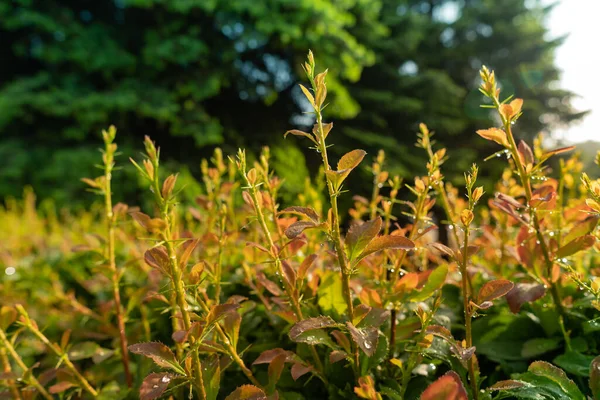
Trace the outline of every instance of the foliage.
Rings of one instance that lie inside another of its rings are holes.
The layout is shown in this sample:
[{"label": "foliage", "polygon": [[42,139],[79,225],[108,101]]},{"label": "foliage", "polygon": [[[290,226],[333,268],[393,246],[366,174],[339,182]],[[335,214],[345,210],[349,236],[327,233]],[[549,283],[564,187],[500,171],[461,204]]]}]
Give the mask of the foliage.
[{"label": "foliage", "polygon": [[[419,120],[426,120],[455,145],[449,151],[455,162],[445,172],[455,184],[478,155],[470,134],[478,127],[490,123],[490,115],[480,108],[474,75],[484,61],[501,71],[507,93],[517,92],[528,99],[528,113],[521,119],[528,136],[581,117],[569,104],[573,94],[556,86],[559,75],[552,56],[562,39],[549,39],[544,23],[548,10],[535,1],[449,0],[268,0],[102,0],[90,2],[45,0],[13,0],[0,3],[0,33],[6,45],[0,48],[2,80],[0,84],[0,154],[6,165],[0,172],[0,197],[15,196],[24,184],[32,185],[41,198],[52,197],[61,204],[87,204],[73,184],[82,175],[92,175],[90,160],[97,146],[94,134],[109,120],[120,126],[120,151],[131,157],[145,133],[162,144],[164,160],[191,166],[191,172],[198,175],[197,154],[208,157],[217,144],[230,154],[241,146],[256,154],[264,144],[270,146],[275,157],[297,144],[283,142],[280,134],[293,120],[305,126],[313,123],[303,112],[311,109],[295,84],[303,76],[298,63],[307,47],[316,50],[325,64],[330,66],[328,115],[338,119],[336,146],[332,150],[337,158],[357,146],[372,154],[380,148],[387,149],[390,172],[407,176],[425,161],[422,155],[409,152]],[[132,169],[116,188],[119,198],[138,202]],[[302,190],[302,179],[280,167],[280,177],[301,182],[289,189],[294,195]],[[352,186],[360,193],[368,188],[355,179]],[[311,168],[319,160],[308,154]],[[300,154],[294,154],[299,164],[305,164]],[[60,186],[55,182],[68,177]]]},{"label": "foliage", "polygon": [[[354,196],[350,229],[342,228],[338,199],[348,197],[347,183],[356,178],[368,153],[354,149],[333,162],[328,145],[335,141],[336,129],[326,121],[328,71],[319,72],[311,52],[303,65],[309,85],[301,87],[317,120],[311,131],[289,130],[286,135],[310,145],[322,160],[322,171],[290,208],[279,209],[279,194],[283,184],[272,169],[269,150],[252,163],[242,149],[227,159],[218,149],[210,161],[203,161],[202,192],[191,205],[182,201],[185,191],[176,174],[163,173],[160,149],[146,136],[144,158],[130,161],[146,185],[152,205],[140,208],[114,202],[111,186],[118,140],[114,126],[103,132],[102,176],[82,179],[104,201],[87,212],[57,216],[51,206],[37,208],[30,191],[22,202],[10,201],[0,210],[3,276],[0,292],[4,301],[0,313],[0,360],[3,365],[1,389],[14,398],[135,398],[268,399],[358,398],[367,399],[572,399],[599,398],[600,276],[596,266],[599,248],[597,223],[600,216],[600,182],[583,173],[577,158],[562,158],[557,172],[547,167],[547,161],[572,149],[545,150],[537,138],[532,146],[515,140],[526,105],[521,99],[503,96],[493,71],[481,68],[481,92],[490,100],[502,126],[479,130],[473,140],[487,140],[499,147],[507,166],[490,199],[478,183],[480,167],[473,165],[465,177],[464,191],[445,181],[446,149],[437,147],[427,126],[421,123],[416,144],[429,160],[422,174],[402,187],[400,178],[386,170],[384,151],[373,158],[373,198]],[[435,202],[439,202],[447,218],[437,225],[431,216]],[[406,191],[411,201],[398,200],[399,191]]]}]

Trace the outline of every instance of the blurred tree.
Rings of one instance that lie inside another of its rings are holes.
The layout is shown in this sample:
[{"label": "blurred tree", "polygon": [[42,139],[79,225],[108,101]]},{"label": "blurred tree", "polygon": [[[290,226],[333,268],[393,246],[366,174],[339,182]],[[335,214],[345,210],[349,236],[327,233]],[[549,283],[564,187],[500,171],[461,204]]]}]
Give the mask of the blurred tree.
[{"label": "blurred tree", "polygon": [[337,126],[350,138],[340,152],[356,146],[369,149],[372,155],[381,147],[387,151],[391,165],[399,172],[408,176],[424,171],[424,152],[414,147],[419,122],[424,122],[437,133],[436,139],[448,148],[452,162],[444,167],[450,177],[462,182],[462,172],[468,169],[471,163],[499,149],[488,142],[479,139],[474,131],[500,122],[491,119],[491,113],[480,107],[484,97],[477,91],[480,83],[478,71],[484,64],[497,71],[504,96],[515,95],[525,99],[523,115],[514,132],[519,138],[530,139],[539,132],[567,124],[582,117],[585,113],[574,111],[570,100],[576,95],[559,87],[560,72],[554,63],[554,52],[564,38],[550,39],[544,20],[552,8],[533,0],[383,0],[381,21],[389,30],[389,36],[384,40],[359,27],[354,34],[362,38],[376,54],[376,63],[364,70],[360,82],[347,84],[351,95],[363,110],[356,118],[340,122]]},{"label": "blurred tree", "polygon": [[548,40],[543,18],[549,11],[529,0],[266,0],[11,0],[0,2],[1,71],[0,94],[0,155],[7,166],[0,171],[0,196],[19,194],[24,183],[31,183],[40,195],[74,199],[80,188],[75,183],[65,190],[64,179],[85,175],[98,142],[98,132],[110,123],[118,125],[122,150],[129,153],[146,133],[159,142],[166,156],[191,164],[193,174],[200,156],[209,154],[211,145],[222,145],[228,152],[240,146],[255,148],[269,143],[283,164],[304,163],[302,153],[289,150],[290,143],[282,143],[281,134],[292,125],[310,125],[311,117],[301,113],[307,108],[296,84],[303,79],[299,65],[310,47],[316,53],[318,65],[330,68],[328,118],[336,121],[336,152],[360,145],[374,155],[381,146],[388,151],[392,165],[400,172],[422,171],[420,155],[412,150],[417,123],[424,120],[455,153],[461,152],[450,173],[464,169],[475,157],[475,147],[486,146],[472,135],[476,127],[487,125],[488,113],[478,108],[477,71],[482,62],[498,70],[509,94],[514,90],[525,99],[526,116],[518,126],[528,133],[580,117],[570,108],[571,93],[555,88],[559,73],[553,63],[553,52],[561,40]]}]

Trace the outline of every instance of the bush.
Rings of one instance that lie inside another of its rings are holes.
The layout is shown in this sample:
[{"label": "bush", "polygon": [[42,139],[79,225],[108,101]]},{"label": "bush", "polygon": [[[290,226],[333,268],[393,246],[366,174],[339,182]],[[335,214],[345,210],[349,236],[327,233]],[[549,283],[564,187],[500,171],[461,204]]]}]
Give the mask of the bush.
[{"label": "bush", "polygon": [[[477,184],[479,169],[475,164],[465,176],[464,192],[445,182],[442,172],[447,150],[436,147],[428,128],[421,124],[417,144],[429,157],[425,174],[405,185],[385,170],[385,153],[380,151],[373,163],[373,198],[356,197],[347,217],[351,225],[343,235],[338,198],[348,196],[343,185],[367,154],[361,150],[350,151],[332,169],[326,141],[334,126],[322,120],[327,97],[326,72],[318,73],[311,53],[304,67],[311,86],[302,88],[317,117],[312,133],[292,130],[287,133],[309,141],[323,160],[322,172],[314,184],[307,180],[295,206],[279,210],[279,192],[283,184],[271,169],[268,149],[252,164],[243,150],[227,160],[220,151],[202,165],[203,192],[190,207],[183,206],[177,175],[162,176],[159,149],[146,137],[144,160],[132,162],[147,185],[154,206],[144,210],[113,202],[111,182],[117,152],[115,127],[103,132],[102,176],[83,181],[104,200],[86,213],[58,215],[50,205],[37,210],[32,192],[27,193],[23,202],[9,201],[1,211],[4,275],[0,290],[3,300],[0,323],[0,353],[4,369],[1,384],[9,398],[129,398],[153,399],[161,397],[215,399],[348,399],[483,399],[500,398],[573,399],[600,398],[600,334],[597,223],[600,216],[600,183],[582,173],[577,158],[561,159],[555,174],[546,164],[551,157],[573,149],[543,150],[539,139],[531,147],[523,141],[516,143],[512,130],[522,113],[522,99],[501,100],[494,73],[483,67],[481,89],[503,126],[478,131],[479,136],[502,146],[497,156],[507,158],[507,166],[491,198]],[[431,215],[436,202],[446,215],[438,227]],[[413,200],[401,201],[399,195],[404,186]]]}]

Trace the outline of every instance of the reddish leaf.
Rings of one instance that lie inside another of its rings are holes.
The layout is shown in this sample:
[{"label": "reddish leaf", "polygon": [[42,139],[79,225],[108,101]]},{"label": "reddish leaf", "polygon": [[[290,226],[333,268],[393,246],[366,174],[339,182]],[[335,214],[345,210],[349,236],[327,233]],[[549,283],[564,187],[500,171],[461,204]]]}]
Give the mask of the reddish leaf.
[{"label": "reddish leaf", "polygon": [[172,369],[178,373],[185,374],[185,372],[177,361],[172,351],[164,344],[157,342],[149,342],[145,343],[140,343],[128,346],[128,348],[132,353],[143,355],[150,358],[159,366]]},{"label": "reddish leaf", "polygon": [[508,280],[500,279],[486,282],[481,288],[478,294],[478,301],[480,304],[488,301],[492,301],[505,295],[513,289],[514,284]]},{"label": "reddish leaf", "polygon": [[523,303],[532,302],[544,296],[546,292],[544,285],[532,283],[517,283],[513,288],[506,296],[507,301],[510,309],[515,314],[519,312]]},{"label": "reddish leaf", "polygon": [[286,354],[278,354],[269,364],[268,370],[269,388],[274,391],[275,386],[279,380],[285,364],[287,356]]},{"label": "reddish leaf", "polygon": [[55,384],[48,388],[49,392],[53,394],[61,393],[67,390],[72,387],[77,386],[71,382],[67,381],[63,381]]},{"label": "reddish leaf", "polygon": [[295,381],[299,379],[299,378],[312,370],[312,367],[304,365],[300,363],[294,363],[291,368],[291,375],[294,380]]},{"label": "reddish leaf", "polygon": [[276,357],[282,354],[286,355],[286,360],[289,361],[293,360],[294,356],[293,352],[285,350],[281,348],[277,348],[268,350],[262,352],[259,356],[251,365],[267,364],[271,363]]},{"label": "reddish leaf", "polygon": [[355,224],[350,227],[347,234],[345,243],[347,248],[348,257],[351,261],[358,256],[373,239],[377,236],[381,229],[382,225],[382,221],[379,216],[375,219],[361,224]]},{"label": "reddish leaf", "polygon": [[255,386],[251,385],[244,385],[239,387],[233,392],[227,396],[225,400],[267,400],[267,397],[263,390]]},{"label": "reddish leaf", "polygon": [[557,149],[544,153],[541,157],[542,160],[545,160],[554,155],[555,155],[567,152],[574,150],[577,146],[567,146],[569,147],[565,147]]},{"label": "reddish leaf", "polygon": [[296,284],[296,273],[289,263],[289,262],[285,261],[282,261],[282,267],[284,275],[284,277],[290,287],[295,288]]},{"label": "reddish leaf", "polygon": [[140,388],[140,400],[151,400],[159,398],[165,391],[168,387],[170,383],[174,376],[170,374],[166,373],[150,373],[144,380]]},{"label": "reddish leaf", "polygon": [[190,257],[192,253],[198,244],[200,240],[198,239],[192,239],[194,240],[189,240],[184,243],[183,246],[183,250],[181,255],[179,259],[179,264],[181,269],[185,270],[187,268],[187,264]]},{"label": "reddish leaf", "polygon": [[386,235],[384,236],[380,236],[374,239],[368,244],[364,250],[358,257],[356,261],[358,262],[369,255],[382,250],[391,249],[397,249],[410,250],[414,248],[415,246],[413,242],[407,238],[402,236],[396,235]]},{"label": "reddish leaf", "polygon": [[295,214],[299,214],[307,217],[315,223],[318,224],[320,221],[319,215],[317,213],[314,209],[310,207],[305,207],[293,206],[285,209],[280,212],[280,214],[286,213]]},{"label": "reddish leaf", "polygon": [[164,246],[157,246],[159,247],[154,247],[148,250],[144,253],[144,259],[147,264],[151,267],[156,269],[160,271],[166,275],[170,275],[171,266],[170,265],[170,259]]},{"label": "reddish leaf", "polygon": [[345,352],[337,350],[335,350],[331,352],[329,356],[329,360],[331,364],[338,362],[346,358],[347,358],[348,354]]},{"label": "reddish leaf", "polygon": [[305,230],[311,228],[318,226],[317,224],[311,221],[297,221],[290,225],[285,231],[285,235],[290,239],[296,238],[298,236]]},{"label": "reddish leaf", "polygon": [[302,281],[306,275],[307,272],[317,258],[317,254],[311,254],[305,258],[299,268],[298,267],[297,278],[301,281]]},{"label": "reddish leaf", "polygon": [[316,142],[313,136],[310,134],[306,132],[293,129],[295,130],[290,130],[286,132],[285,131],[284,138],[287,137],[288,134],[293,134],[291,135],[305,137],[316,143]]},{"label": "reddish leaf", "polygon": [[582,236],[575,239],[558,249],[555,254],[555,258],[559,259],[562,258],[567,257],[576,253],[587,249],[591,247],[595,244],[596,240],[595,236],[591,235],[585,235],[587,236]]},{"label": "reddish leaf", "polygon": [[222,319],[229,313],[235,312],[241,306],[238,304],[234,304],[228,303],[230,304],[221,304],[212,306],[207,316],[206,321],[207,325],[212,324]]},{"label": "reddish leaf", "polygon": [[519,143],[518,148],[518,152],[520,156],[522,161],[525,165],[534,163],[534,156],[532,151],[530,147],[527,143],[522,140]]},{"label": "reddish leaf", "polygon": [[266,289],[272,294],[275,296],[280,296],[284,293],[281,290],[278,285],[266,278],[266,276],[262,273],[258,273],[256,277],[258,282]]},{"label": "reddish leaf", "polygon": [[467,393],[457,373],[453,371],[450,371],[429,385],[428,387],[421,396],[420,400],[468,400]]}]

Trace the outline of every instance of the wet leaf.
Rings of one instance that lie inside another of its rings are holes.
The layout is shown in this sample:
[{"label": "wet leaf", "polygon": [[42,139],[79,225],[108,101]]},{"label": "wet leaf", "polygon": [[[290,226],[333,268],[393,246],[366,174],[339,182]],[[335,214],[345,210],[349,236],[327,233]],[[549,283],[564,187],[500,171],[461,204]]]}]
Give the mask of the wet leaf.
[{"label": "wet leaf", "polygon": [[378,332],[377,328],[372,327],[362,328],[357,328],[349,322],[346,322],[346,326],[354,342],[370,357],[374,354],[377,346],[378,338]]},{"label": "wet leaf", "polygon": [[159,398],[166,390],[174,376],[168,373],[150,373],[144,380],[140,388],[140,400],[151,400]]},{"label": "wet leaf", "polygon": [[505,381],[500,381],[489,387],[488,390],[494,391],[501,390],[515,389],[524,387],[528,386],[528,384],[524,382],[513,380],[503,380]]},{"label": "wet leaf", "polygon": [[468,400],[467,393],[457,373],[453,371],[450,371],[429,385],[420,398],[422,400]]},{"label": "wet leaf", "polygon": [[290,329],[289,336],[292,341],[296,341],[302,334],[308,331],[316,329],[328,328],[337,327],[339,324],[335,322],[332,318],[325,316],[318,316],[320,317],[311,318],[303,320],[297,323]]},{"label": "wet leaf", "polygon": [[545,377],[559,386],[571,399],[577,400],[579,399],[584,400],[585,398],[573,381],[569,379],[563,370],[545,361],[536,361],[531,364],[528,369],[528,372],[541,377]]}]

